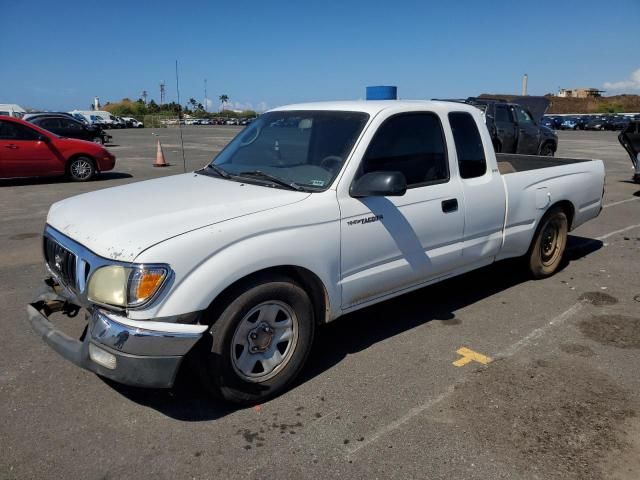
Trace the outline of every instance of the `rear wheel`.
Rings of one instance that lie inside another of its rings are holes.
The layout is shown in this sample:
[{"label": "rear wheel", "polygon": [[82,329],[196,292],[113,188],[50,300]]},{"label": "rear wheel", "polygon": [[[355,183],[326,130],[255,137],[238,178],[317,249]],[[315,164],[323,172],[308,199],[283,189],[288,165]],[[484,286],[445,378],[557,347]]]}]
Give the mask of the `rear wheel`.
[{"label": "rear wheel", "polygon": [[529,269],[535,279],[545,278],[554,274],[559,267],[566,247],[568,227],[568,220],[564,211],[558,207],[554,207],[543,217],[537,230],[531,247],[528,256]]},{"label": "rear wheel", "polygon": [[74,181],[81,182],[90,180],[96,173],[95,164],[91,158],[83,156],[73,158],[69,163],[67,171],[69,178]]},{"label": "rear wheel", "polygon": [[260,403],[282,392],[295,378],[302,368],[310,350],[314,334],[314,318],[311,300],[304,290],[289,278],[278,276],[249,284],[232,295],[226,305],[210,314],[215,322],[210,329],[210,348],[205,352],[199,368],[204,384],[214,396],[236,403],[245,404]]}]

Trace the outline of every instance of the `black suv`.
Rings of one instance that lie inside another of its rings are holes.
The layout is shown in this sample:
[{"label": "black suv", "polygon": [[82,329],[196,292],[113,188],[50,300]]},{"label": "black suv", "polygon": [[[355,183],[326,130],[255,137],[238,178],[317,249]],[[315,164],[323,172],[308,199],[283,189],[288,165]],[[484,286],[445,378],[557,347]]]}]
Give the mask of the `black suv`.
[{"label": "black suv", "polygon": [[541,97],[521,97],[515,98],[510,101],[470,97],[464,102],[475,106],[484,111],[486,124],[491,135],[495,151],[499,153],[510,153],[553,156],[558,148],[558,137],[552,129],[542,125],[542,119],[550,103],[548,99]]},{"label": "black suv", "polygon": [[73,138],[104,144],[110,141],[112,137],[96,126],[85,124],[66,114],[36,114],[26,116],[25,120],[53,133],[62,137]]}]

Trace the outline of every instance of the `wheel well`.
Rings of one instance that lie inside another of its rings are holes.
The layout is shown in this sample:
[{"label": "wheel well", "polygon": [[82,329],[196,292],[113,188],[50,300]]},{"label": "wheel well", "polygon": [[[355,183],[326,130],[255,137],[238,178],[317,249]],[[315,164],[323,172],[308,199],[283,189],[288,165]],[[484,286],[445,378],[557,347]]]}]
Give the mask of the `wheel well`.
[{"label": "wheel well", "polygon": [[568,230],[571,230],[574,217],[575,213],[575,208],[571,202],[567,200],[563,200],[556,203],[551,206],[547,211],[549,211],[553,208],[558,207],[562,209],[567,216],[568,224]]},{"label": "wheel well", "polygon": [[95,169],[98,170],[98,164],[93,156],[89,154],[83,153],[78,153],[74,154],[68,158],[65,165],[65,169],[68,171],[70,165],[73,160],[80,157],[85,157],[91,160],[93,163]]},{"label": "wheel well", "polygon": [[207,310],[213,314],[211,318],[216,318],[222,311],[229,302],[243,290],[252,284],[259,282],[263,282],[271,276],[281,276],[288,277],[304,289],[309,296],[313,304],[315,320],[317,324],[322,324],[327,322],[329,317],[329,298],[323,283],[318,276],[306,268],[290,265],[285,265],[281,266],[271,267],[250,274],[236,281],[227,287],[212,301]]}]

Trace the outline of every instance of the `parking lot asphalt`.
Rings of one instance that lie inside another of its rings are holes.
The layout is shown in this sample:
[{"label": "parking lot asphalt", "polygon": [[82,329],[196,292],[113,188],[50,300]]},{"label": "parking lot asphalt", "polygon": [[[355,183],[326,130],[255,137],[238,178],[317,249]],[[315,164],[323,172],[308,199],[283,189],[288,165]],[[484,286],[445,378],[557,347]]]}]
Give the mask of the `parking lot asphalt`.
[{"label": "parking lot asphalt", "polygon": [[[566,265],[556,276],[540,281],[529,280],[516,261],[503,262],[351,314],[321,329],[310,359],[299,382],[287,393],[261,406],[237,410],[208,398],[188,371],[182,371],[177,386],[170,390],[142,390],[112,384],[67,362],[45,345],[27,323],[25,308],[45,275],[40,250],[40,237],[49,205],[57,200],[86,191],[183,172],[178,129],[113,131],[111,150],[117,157],[116,169],[87,184],[75,184],[60,180],[0,181],[0,237],[5,248],[0,250],[0,339],[0,478],[31,479],[59,478],[230,479],[370,478],[475,479],[639,479],[640,467],[640,185],[631,183],[631,165],[612,132],[560,132],[559,156],[601,158],[607,170],[605,207],[599,217],[570,233]],[[203,166],[239,129],[235,127],[187,127],[182,130],[187,171]],[[158,138],[172,167],[152,168]],[[158,192],[158,202],[171,202],[173,192]],[[72,331],[81,320],[63,320]]]}]

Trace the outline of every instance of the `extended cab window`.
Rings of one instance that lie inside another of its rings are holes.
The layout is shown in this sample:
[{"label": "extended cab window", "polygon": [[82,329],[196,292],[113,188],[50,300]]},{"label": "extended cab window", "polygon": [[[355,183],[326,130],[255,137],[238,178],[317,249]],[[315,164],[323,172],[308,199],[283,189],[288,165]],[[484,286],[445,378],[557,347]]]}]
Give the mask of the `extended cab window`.
[{"label": "extended cab window", "polygon": [[444,137],[440,120],[436,114],[420,112],[396,115],[388,119],[380,126],[366,152],[360,168],[359,176],[376,171],[398,171],[404,174],[409,188],[434,183],[439,183],[448,180],[449,176]]},{"label": "extended cab window", "polygon": [[486,171],[486,162],[482,140],[476,123],[472,116],[468,113],[464,112],[453,112],[449,114],[449,119],[452,130],[456,148],[460,173],[462,178],[474,178],[484,175]]},{"label": "extended cab window", "polygon": [[34,140],[38,137],[37,133],[29,128],[23,126],[12,122],[0,121],[0,140]]},{"label": "extended cab window", "polygon": [[495,121],[502,123],[513,123],[511,115],[507,106],[505,105],[496,105],[495,110]]}]

